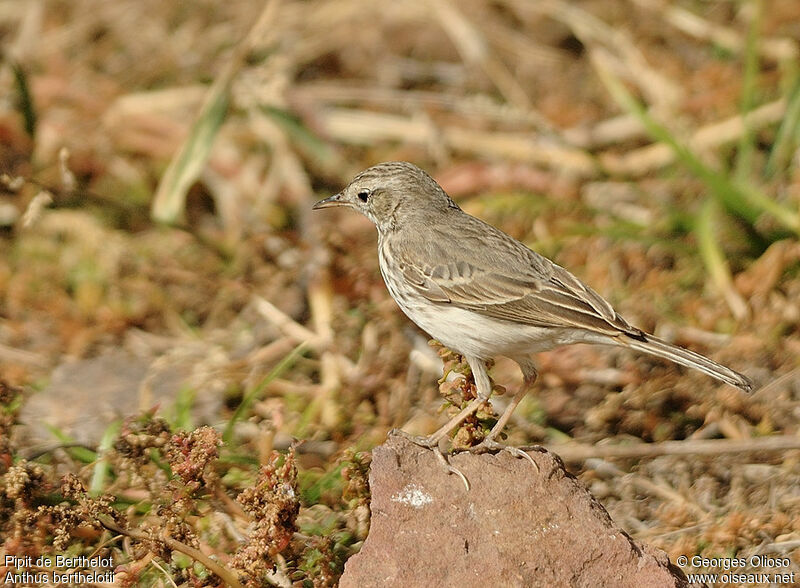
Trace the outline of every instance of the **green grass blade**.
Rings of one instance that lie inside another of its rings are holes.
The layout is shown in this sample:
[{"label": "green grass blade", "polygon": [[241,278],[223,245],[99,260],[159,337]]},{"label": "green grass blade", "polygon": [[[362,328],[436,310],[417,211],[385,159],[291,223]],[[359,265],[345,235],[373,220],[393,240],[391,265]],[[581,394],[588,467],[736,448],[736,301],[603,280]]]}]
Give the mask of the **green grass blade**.
[{"label": "green grass blade", "polygon": [[256,399],[260,397],[267,385],[286,371],[292,367],[306,349],[306,343],[304,342],[298,345],[289,353],[262,379],[260,383],[251,390],[247,392],[231,418],[227,424],[223,433],[223,440],[227,445],[232,439],[234,425],[245,416]]},{"label": "green grass blade", "polygon": [[182,387],[179,391],[172,408],[170,423],[173,430],[180,430],[189,431],[195,428],[192,411],[196,398],[196,390],[190,387]]},{"label": "green grass blade", "polygon": [[246,63],[251,50],[273,24],[278,12],[280,0],[269,0],[264,4],[259,16],[248,34],[238,45],[226,67],[210,88],[198,118],[192,128],[189,136],[170,163],[158,186],[151,211],[151,216],[156,221],[174,225],[180,220],[184,212],[186,195],[188,190],[198,177],[209,156],[213,142],[227,114],[232,83],[238,73]]},{"label": "green grass blade", "polygon": [[97,453],[85,447],[75,446],[76,441],[73,437],[65,433],[55,426],[45,423],[45,426],[51,434],[59,440],[59,442],[65,445],[67,453],[74,459],[83,463],[88,464],[94,463],[97,458]]},{"label": "green grass blade", "polygon": [[604,67],[599,67],[597,71],[613,98],[628,112],[636,116],[652,138],[668,145],[683,164],[706,184],[715,198],[726,210],[742,219],[752,226],[762,213],[768,213],[788,229],[800,234],[800,214],[796,211],[781,205],[759,189],[744,182],[734,183],[724,174],[709,167],[689,148],[677,140],[668,129],[656,121],[613,74]]},{"label": "green grass blade", "polygon": [[744,58],[742,89],[740,112],[742,116],[744,128],[739,140],[735,170],[735,177],[739,180],[747,181],[751,176],[753,168],[753,158],[755,151],[755,136],[746,116],[755,106],[756,87],[757,77],[759,70],[759,58],[758,49],[760,38],[760,33],[762,10],[762,0],[751,0],[750,4],[752,9],[753,15],[747,35]]},{"label": "green grass blade", "polygon": [[23,118],[25,131],[31,138],[35,137],[37,125],[37,119],[35,107],[28,83],[28,76],[24,69],[17,63],[11,63],[19,99],[18,104]]},{"label": "green grass blade", "polygon": [[116,439],[122,424],[120,420],[116,420],[109,426],[105,430],[98,449],[97,456],[98,458],[95,463],[89,490],[90,495],[97,496],[101,494],[106,486],[106,482],[110,475],[111,470],[106,454],[112,449],[115,438]]},{"label": "green grass blade", "polygon": [[155,221],[170,224],[176,224],[183,215],[187,192],[199,176],[209,156],[215,138],[225,118],[228,109],[230,85],[228,79],[227,83],[215,83],[212,88],[188,137],[170,163],[159,184],[154,200],[151,215]]},{"label": "green grass blade", "polygon": [[325,169],[335,169],[343,164],[337,152],[329,145],[317,136],[297,117],[289,111],[270,105],[262,105],[260,110],[282,129],[295,146],[309,158]]},{"label": "green grass blade", "polygon": [[715,237],[714,220],[718,210],[717,203],[712,199],[707,199],[704,204],[698,217],[696,227],[696,233],[698,240],[699,252],[707,268],[709,275],[719,291],[724,297],[734,316],[739,321],[748,315],[748,307],[734,287],[729,265]]},{"label": "green grass blade", "polygon": [[788,102],[786,112],[779,128],[766,165],[766,171],[767,177],[772,178],[779,172],[784,173],[789,166],[789,161],[800,144],[800,79],[794,85],[788,96]]},{"label": "green grass blade", "polygon": [[758,188],[746,182],[741,182],[737,188],[738,192],[751,203],[758,208],[769,214],[785,227],[800,235],[800,212],[792,210],[784,206],[775,200]]}]

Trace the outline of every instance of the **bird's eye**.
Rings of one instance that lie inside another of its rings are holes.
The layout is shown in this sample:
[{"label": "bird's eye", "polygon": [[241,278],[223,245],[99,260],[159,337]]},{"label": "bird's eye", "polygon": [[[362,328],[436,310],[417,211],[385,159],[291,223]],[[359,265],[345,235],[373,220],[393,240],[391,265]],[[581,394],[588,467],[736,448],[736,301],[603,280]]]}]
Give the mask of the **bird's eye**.
[{"label": "bird's eye", "polygon": [[370,191],[365,189],[360,191],[357,195],[360,200],[365,203],[368,201],[370,195]]}]

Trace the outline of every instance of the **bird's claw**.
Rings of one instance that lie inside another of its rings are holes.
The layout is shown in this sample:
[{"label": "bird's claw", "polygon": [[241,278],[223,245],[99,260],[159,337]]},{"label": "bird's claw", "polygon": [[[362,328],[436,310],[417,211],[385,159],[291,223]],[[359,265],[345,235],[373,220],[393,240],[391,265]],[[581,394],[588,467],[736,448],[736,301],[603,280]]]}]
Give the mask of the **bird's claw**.
[{"label": "bird's claw", "polygon": [[467,451],[477,454],[480,454],[492,451],[504,451],[517,458],[526,459],[539,471],[538,465],[528,453],[518,448],[502,444],[489,438],[476,445],[471,447]]},{"label": "bird's claw", "polygon": [[432,437],[425,437],[412,435],[401,429],[394,428],[389,433],[390,436],[395,435],[399,436],[419,446],[429,449],[438,449],[439,440]]},{"label": "bird's claw", "polygon": [[444,455],[438,447],[436,447],[431,449],[441,466],[450,474],[456,474],[461,480],[468,492],[470,489],[470,485],[468,480],[462,472],[449,463]]},{"label": "bird's claw", "polygon": [[400,429],[393,429],[389,435],[397,435],[404,438],[417,445],[432,451],[438,462],[447,473],[457,475],[463,483],[468,492],[470,489],[470,485],[468,480],[462,472],[449,463],[439,447],[439,440],[432,437],[423,437],[411,435]]}]

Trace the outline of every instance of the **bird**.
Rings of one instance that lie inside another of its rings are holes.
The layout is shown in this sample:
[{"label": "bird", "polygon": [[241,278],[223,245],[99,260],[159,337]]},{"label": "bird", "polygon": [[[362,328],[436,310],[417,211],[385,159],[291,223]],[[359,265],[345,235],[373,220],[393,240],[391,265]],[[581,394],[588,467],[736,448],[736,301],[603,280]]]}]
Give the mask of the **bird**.
[{"label": "bird", "polygon": [[341,192],[314,203],[313,208],[349,207],[363,214],[377,226],[379,266],[388,291],[404,313],[423,330],[445,346],[461,354],[469,364],[477,389],[476,397],[443,426],[429,436],[412,438],[416,443],[432,449],[489,400],[492,390],[486,362],[501,355],[516,361],[523,373],[523,384],[490,431],[471,451],[509,450],[530,460],[530,456],[496,441],[518,404],[533,386],[538,374],[531,355],[575,343],[603,344],[629,348],[699,370],[720,381],[749,393],[753,383],[745,376],[699,354],[671,344],[631,325],[600,295],[568,271],[497,228],[463,211],[430,175],[412,163],[396,161],[377,164],[359,173]]}]

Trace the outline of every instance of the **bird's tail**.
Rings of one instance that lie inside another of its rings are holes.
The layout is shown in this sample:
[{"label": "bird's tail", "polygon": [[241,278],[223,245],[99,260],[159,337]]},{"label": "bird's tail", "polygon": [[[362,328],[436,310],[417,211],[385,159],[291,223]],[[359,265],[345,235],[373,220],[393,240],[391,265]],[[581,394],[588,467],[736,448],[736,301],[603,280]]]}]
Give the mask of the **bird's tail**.
[{"label": "bird's tail", "polygon": [[699,370],[712,377],[728,384],[739,388],[746,392],[750,392],[753,386],[752,382],[745,376],[711,360],[699,354],[671,344],[650,335],[645,335],[642,340],[626,337],[624,344],[634,349],[656,356],[663,357],[681,365]]}]

